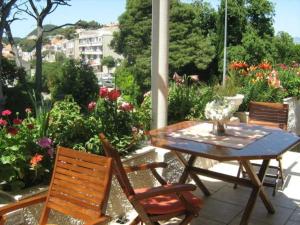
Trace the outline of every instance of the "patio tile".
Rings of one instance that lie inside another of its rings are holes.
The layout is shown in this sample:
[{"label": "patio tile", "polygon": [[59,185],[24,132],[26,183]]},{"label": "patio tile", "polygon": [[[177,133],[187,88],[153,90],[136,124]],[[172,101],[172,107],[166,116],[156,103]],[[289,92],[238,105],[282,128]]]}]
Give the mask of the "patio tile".
[{"label": "patio tile", "polygon": [[208,219],[204,217],[200,216],[196,218],[189,224],[192,225],[227,225],[224,223]]},{"label": "patio tile", "polygon": [[[199,217],[208,219],[216,222],[228,224],[231,221],[241,212],[242,208],[238,206],[228,203],[216,200],[210,197],[206,197],[208,198],[204,198],[204,206],[200,213]],[[205,225],[205,223],[202,224]]]},{"label": "patio tile", "polygon": [[[282,207],[276,207],[276,213],[274,214],[269,214],[265,208],[263,204],[256,204],[256,205],[253,212],[251,216],[249,225],[285,225],[289,218],[292,214],[294,210]],[[240,222],[242,216],[241,212],[229,225],[238,225]]]},{"label": "patio tile", "polygon": [[289,220],[291,221],[289,222],[298,222],[296,223],[300,224],[300,209],[296,209],[298,210],[295,210]]}]

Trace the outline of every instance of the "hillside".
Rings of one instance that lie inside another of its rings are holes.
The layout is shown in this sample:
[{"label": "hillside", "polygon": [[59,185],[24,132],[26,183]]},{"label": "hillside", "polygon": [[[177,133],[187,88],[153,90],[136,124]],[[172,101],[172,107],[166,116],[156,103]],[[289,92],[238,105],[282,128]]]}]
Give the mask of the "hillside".
[{"label": "hillside", "polygon": [[300,37],[295,37],[294,39],[294,43],[299,44],[300,44]]}]

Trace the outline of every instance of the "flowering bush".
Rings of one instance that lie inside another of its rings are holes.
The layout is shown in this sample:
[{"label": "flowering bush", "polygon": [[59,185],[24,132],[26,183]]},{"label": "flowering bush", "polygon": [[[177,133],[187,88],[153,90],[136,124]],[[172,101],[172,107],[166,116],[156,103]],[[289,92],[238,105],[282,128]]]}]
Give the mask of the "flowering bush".
[{"label": "flowering bush", "polygon": [[[27,108],[25,112],[27,116],[23,120],[19,118],[19,113],[14,113],[10,110],[7,109],[1,112],[0,125],[0,148],[1,152],[0,161],[0,181],[6,188],[14,189],[28,186],[41,181],[46,180],[49,176],[52,163],[53,153],[53,149],[50,139],[46,137],[42,138],[39,131],[40,127],[36,120],[32,115],[31,109]],[[45,143],[46,138],[48,141],[48,145]]]},{"label": "flowering bush", "polygon": [[290,66],[282,64],[276,65],[275,66],[266,61],[265,61],[257,65],[252,65],[250,66],[243,62],[232,62],[229,68],[231,73],[234,73],[241,78],[241,93],[245,95],[244,101],[239,110],[248,110],[248,106],[250,101],[277,102],[282,102],[284,97],[300,97],[300,77],[297,73],[299,70],[299,65],[294,64]]},{"label": "flowering bush", "polygon": [[100,125],[101,123],[100,132],[106,133],[105,134],[111,142],[121,153],[125,153],[129,151],[128,147],[132,147],[135,143],[135,139],[138,135],[137,136],[138,129],[140,127],[134,107],[131,103],[124,101],[121,96],[121,91],[116,89],[109,90],[108,88],[102,87],[99,91],[99,97],[97,102],[92,102],[88,104],[89,112],[89,118],[92,118],[97,121]]}]

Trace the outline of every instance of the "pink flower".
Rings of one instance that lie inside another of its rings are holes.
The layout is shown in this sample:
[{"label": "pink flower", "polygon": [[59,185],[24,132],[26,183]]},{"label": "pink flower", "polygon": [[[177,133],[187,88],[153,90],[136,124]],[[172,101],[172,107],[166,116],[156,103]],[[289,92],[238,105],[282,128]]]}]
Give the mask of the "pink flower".
[{"label": "pink flower", "polygon": [[2,112],[2,116],[8,116],[12,114],[13,113],[9,110],[5,110],[3,111]]},{"label": "pink flower", "polygon": [[13,136],[17,135],[17,134],[19,130],[17,128],[13,127],[9,127],[7,130],[7,132]]},{"label": "pink flower", "polygon": [[278,76],[278,72],[275,70],[273,70],[268,77],[268,82],[269,86],[276,88],[281,88],[281,84],[280,80]]},{"label": "pink flower", "polygon": [[109,91],[107,87],[101,87],[99,91],[99,96],[102,98],[104,98],[108,96]]},{"label": "pink flower", "polygon": [[43,157],[43,156],[39,154],[35,154],[35,156],[33,156],[30,162],[31,166],[34,167],[41,161],[42,161]]},{"label": "pink flower", "polygon": [[111,101],[116,101],[121,94],[120,90],[114,89],[112,90],[108,93],[108,99]]},{"label": "pink flower", "polygon": [[133,110],[134,107],[133,106],[131,103],[123,102],[120,106],[119,108],[124,111],[129,111]]},{"label": "pink flower", "polygon": [[90,102],[88,105],[88,109],[89,111],[93,111],[96,107],[96,102]]},{"label": "pink flower", "polygon": [[22,120],[18,118],[14,118],[16,119],[13,119],[13,124],[18,125],[22,124]]},{"label": "pink flower", "polygon": [[7,124],[7,121],[1,118],[0,119],[0,125],[3,126],[7,126],[8,122]]},{"label": "pink flower", "polygon": [[41,148],[51,148],[52,142],[53,141],[49,138],[45,137],[41,138],[37,143]]},{"label": "pink flower", "polygon": [[25,112],[28,114],[32,113],[32,109],[31,108],[27,108],[26,107]]}]

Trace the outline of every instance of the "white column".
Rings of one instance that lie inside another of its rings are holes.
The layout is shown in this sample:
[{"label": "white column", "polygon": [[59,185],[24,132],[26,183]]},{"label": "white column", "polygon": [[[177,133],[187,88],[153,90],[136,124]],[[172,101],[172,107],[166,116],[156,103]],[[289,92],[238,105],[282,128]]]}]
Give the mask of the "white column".
[{"label": "white column", "polygon": [[163,127],[167,125],[168,94],[168,71],[169,64],[168,60],[169,56],[169,0],[152,0],[152,52],[151,79],[152,101],[152,128],[159,128]]}]

